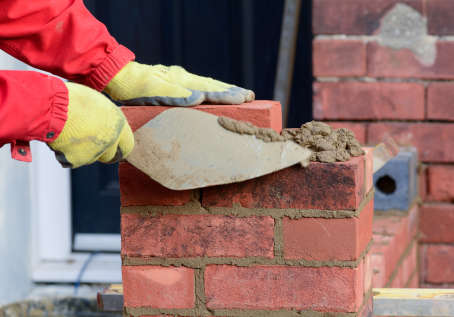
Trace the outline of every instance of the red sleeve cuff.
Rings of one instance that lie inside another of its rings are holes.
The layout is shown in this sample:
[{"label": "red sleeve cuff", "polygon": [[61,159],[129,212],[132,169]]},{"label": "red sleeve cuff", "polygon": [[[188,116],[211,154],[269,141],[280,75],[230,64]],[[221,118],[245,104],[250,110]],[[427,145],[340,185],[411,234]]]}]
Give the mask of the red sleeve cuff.
[{"label": "red sleeve cuff", "polygon": [[119,45],[109,54],[108,54],[102,63],[96,67],[92,73],[83,81],[81,83],[86,85],[96,90],[101,91],[104,89],[111,80],[126,64],[135,59],[134,53],[124,46]]},{"label": "red sleeve cuff", "polygon": [[50,110],[50,116],[49,125],[42,141],[47,142],[51,142],[55,140],[59,135],[63,129],[64,126],[67,119],[68,104],[69,102],[68,95],[68,91],[66,86],[63,81],[59,80],[54,80],[53,85],[55,90],[55,94],[53,98],[52,103]]}]

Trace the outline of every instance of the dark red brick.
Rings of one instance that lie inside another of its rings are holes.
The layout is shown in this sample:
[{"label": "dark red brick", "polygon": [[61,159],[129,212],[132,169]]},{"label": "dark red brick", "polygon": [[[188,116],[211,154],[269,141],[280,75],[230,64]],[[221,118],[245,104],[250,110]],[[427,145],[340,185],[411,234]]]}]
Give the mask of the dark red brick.
[{"label": "dark red brick", "polygon": [[426,245],[424,266],[423,270],[425,273],[425,278],[424,282],[437,284],[442,283],[454,283],[454,245],[444,245],[438,244],[436,245]]},{"label": "dark red brick", "polygon": [[431,0],[426,2],[426,13],[428,21],[428,29],[430,34],[441,35],[454,35],[454,2],[450,0]]},{"label": "dark red brick", "polygon": [[364,76],[366,73],[366,45],[364,42],[357,40],[315,40],[313,43],[313,72],[314,76],[336,77],[349,76]]},{"label": "dark red brick", "polygon": [[283,224],[284,257],[290,259],[298,259],[328,261],[336,260],[341,261],[353,261],[357,259],[365,249],[372,237],[373,199],[362,210],[359,218],[328,219],[322,218],[305,218],[292,220],[284,217]]},{"label": "dark red brick", "polygon": [[425,89],[422,84],[412,83],[371,83],[349,82],[324,82],[324,83],[314,83],[314,97],[313,114],[315,119],[322,120],[358,120],[399,119],[420,120],[424,119],[424,99]]},{"label": "dark red brick", "polygon": [[407,49],[397,50],[389,47],[381,46],[375,42],[368,43],[368,75],[372,77],[387,77],[410,78],[437,79],[454,79],[454,63],[452,63],[452,57],[454,54],[454,42],[446,41],[436,43],[436,48],[437,52],[436,59],[433,65],[423,65],[411,51]]},{"label": "dark red brick", "polygon": [[450,204],[433,203],[431,204],[424,204],[421,209],[420,214],[420,219],[419,223],[420,229],[420,240],[424,242],[443,243],[454,243],[454,205]]},{"label": "dark red brick", "polygon": [[313,0],[312,26],[313,25],[313,34],[344,34],[353,35],[372,34],[377,31],[380,25],[380,21],[383,16],[398,3],[404,3],[423,13],[423,7],[422,0],[385,0],[375,1],[353,0]]},{"label": "dark red brick", "polygon": [[206,207],[231,207],[236,203],[248,208],[285,208],[308,209],[341,210],[352,210],[357,209],[365,194],[365,180],[373,176],[371,175],[364,176],[365,156],[352,158],[349,162],[337,163],[312,163],[306,168],[295,166],[255,179],[239,183],[212,187],[203,189],[202,200],[202,205]]},{"label": "dark red brick", "polygon": [[367,124],[365,123],[351,122],[340,121],[336,122],[324,122],[336,129],[343,128],[347,128],[351,130],[355,135],[356,139],[362,144],[366,144],[366,134]]},{"label": "dark red brick", "polygon": [[429,201],[450,202],[454,201],[454,166],[448,165],[432,165],[428,167],[427,173],[428,179],[427,200]]},{"label": "dark red brick", "polygon": [[227,309],[231,308],[244,309],[297,309],[336,312],[353,312],[358,311],[363,299],[364,291],[364,269],[362,264],[356,268],[324,267],[317,268],[307,267],[272,266],[260,266],[242,267],[222,265],[208,265],[205,271],[205,287],[207,307],[211,309]]},{"label": "dark red brick", "polygon": [[[282,116],[280,103],[275,101],[257,100],[256,101],[239,105],[202,105],[193,107],[191,108],[207,112],[219,116],[224,116],[239,120],[250,122],[260,127],[268,127],[280,132],[282,128]],[[121,108],[126,116],[131,127],[134,131],[159,114],[172,107],[150,106],[146,107],[142,106],[128,106]]]},{"label": "dark red brick", "polygon": [[274,220],[270,217],[246,217],[242,218],[218,215],[166,215],[153,217],[136,214],[123,214],[121,226],[122,230],[122,254],[127,256],[158,257],[196,257],[200,256],[217,257],[247,257],[252,256],[272,258],[274,250]]},{"label": "dark red brick", "polygon": [[145,307],[174,309],[193,308],[195,303],[194,274],[194,270],[183,267],[136,266],[122,266],[122,277],[124,292],[124,307]]},{"label": "dark red brick", "polygon": [[370,123],[368,130],[368,144],[377,144],[382,141],[386,135],[391,136],[401,145],[412,145],[418,148],[420,159],[425,162],[438,162],[445,163],[454,161],[454,151],[450,150],[454,147],[454,125],[441,123],[405,123]]},{"label": "dark red brick", "polygon": [[193,194],[193,190],[176,191],[168,189],[153,180],[148,176],[128,163],[119,163],[119,170],[120,192],[121,206],[141,206],[146,205],[169,206],[181,206],[191,201]]},{"label": "dark red brick", "polygon": [[454,83],[443,83],[439,82],[437,83],[431,83],[428,88],[427,113],[427,118],[433,120],[447,120],[454,121],[454,109],[452,101],[454,98]]}]

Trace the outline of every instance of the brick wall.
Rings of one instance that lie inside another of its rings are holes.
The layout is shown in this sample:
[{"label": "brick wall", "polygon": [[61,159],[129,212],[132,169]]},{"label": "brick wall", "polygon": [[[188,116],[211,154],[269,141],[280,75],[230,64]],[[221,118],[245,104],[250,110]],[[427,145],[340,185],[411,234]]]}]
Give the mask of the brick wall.
[{"label": "brick wall", "polygon": [[[372,273],[369,253],[372,236],[373,203],[372,184],[372,158],[369,150],[366,156],[358,157],[344,163],[329,164],[313,163],[306,169],[296,166],[256,179],[240,183],[187,191],[170,191],[157,184],[127,163],[120,164],[122,256],[125,314],[133,316],[299,316],[303,313],[328,312],[334,316],[365,316],[371,314],[371,287]],[[199,105],[198,109],[254,122],[261,126],[281,130],[280,104],[272,102],[256,102],[249,105],[215,107]],[[161,107],[129,107],[123,109],[132,127],[136,129],[165,108]]]},{"label": "brick wall", "polygon": [[353,0],[313,0],[313,31],[315,36],[313,44],[314,86],[314,119],[330,121],[334,125],[345,125],[351,127],[362,141],[372,144],[379,142],[386,134],[391,134],[400,144],[417,146],[422,164],[420,171],[420,195],[424,202],[420,214],[421,286],[442,287],[454,284],[454,270],[452,265],[454,258],[454,235],[450,232],[454,224],[453,186],[454,172],[454,107],[450,104],[454,93],[454,39],[454,0],[387,0],[375,1]]}]

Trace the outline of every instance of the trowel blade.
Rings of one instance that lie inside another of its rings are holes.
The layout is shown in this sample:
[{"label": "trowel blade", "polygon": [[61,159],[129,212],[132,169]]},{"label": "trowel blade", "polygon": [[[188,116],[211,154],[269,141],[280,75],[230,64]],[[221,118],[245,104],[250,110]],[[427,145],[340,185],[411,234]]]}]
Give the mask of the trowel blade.
[{"label": "trowel blade", "polygon": [[311,151],[298,145],[292,141],[280,142],[265,142],[250,135],[241,135],[227,130],[220,126],[217,121],[218,117],[195,109],[179,108],[173,108],[163,112],[148,122],[134,133],[135,139],[135,147],[131,154],[127,157],[127,161],[159,183],[168,188],[175,190],[181,190],[199,188],[208,186],[238,182],[258,177],[290,166],[300,162],[308,163]]}]

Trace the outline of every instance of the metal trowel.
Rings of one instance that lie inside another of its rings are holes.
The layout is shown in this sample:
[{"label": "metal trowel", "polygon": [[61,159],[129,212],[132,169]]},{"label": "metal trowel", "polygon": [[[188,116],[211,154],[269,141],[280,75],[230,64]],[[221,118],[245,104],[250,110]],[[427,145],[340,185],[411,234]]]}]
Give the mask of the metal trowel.
[{"label": "metal trowel", "polygon": [[161,113],[134,132],[135,142],[135,147],[131,154],[127,157],[127,161],[165,187],[175,190],[184,190],[243,181],[271,173],[299,163],[306,164],[312,152],[291,141],[279,142],[265,142],[252,135],[238,134],[225,129],[219,125],[217,116],[194,109],[180,108],[172,108]]}]

